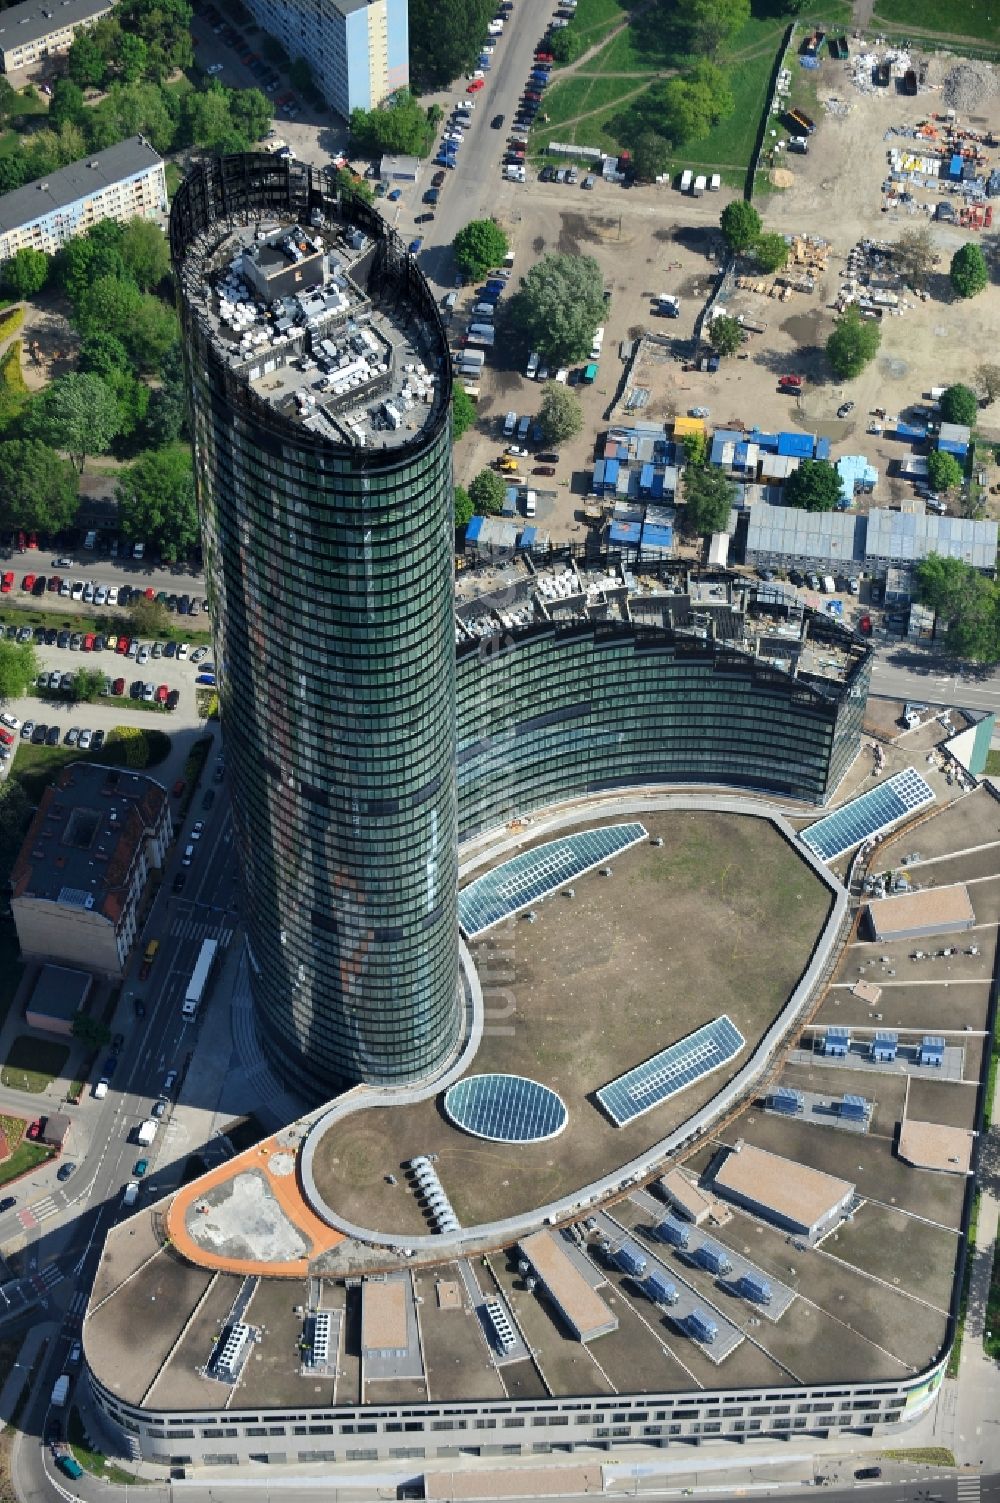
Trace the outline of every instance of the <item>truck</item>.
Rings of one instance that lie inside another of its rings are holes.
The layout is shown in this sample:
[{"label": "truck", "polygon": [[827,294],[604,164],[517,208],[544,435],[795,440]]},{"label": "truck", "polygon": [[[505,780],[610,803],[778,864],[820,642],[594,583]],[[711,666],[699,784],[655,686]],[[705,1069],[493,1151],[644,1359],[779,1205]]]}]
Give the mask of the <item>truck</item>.
[{"label": "truck", "polygon": [[140,1189],[139,1181],[131,1180],[126,1185],[123,1191],[122,1202],[125,1207],[130,1207],[134,1205],[138,1197]]},{"label": "truck", "polygon": [[823,578],[823,589],[825,593],[832,594],[836,594],[836,582],[832,575],[827,574]]},{"label": "truck", "polygon": [[147,1119],[139,1124],[136,1133],[136,1140],[139,1145],[144,1146],[148,1146],[152,1144],[155,1138],[157,1130],[157,1124],[155,1120],[151,1119]]},{"label": "truck", "polygon": [[51,1395],[51,1404],[55,1407],[63,1407],[68,1396],[71,1379],[69,1373],[63,1373],[55,1381]]},{"label": "truck", "polygon": [[695,179],[692,189],[692,196],[699,197],[703,196],[707,185],[707,175],[699,174]]},{"label": "truck", "polygon": [[196,964],[187,988],[182,1006],[182,1018],[187,1021],[193,1020],[196,1016],[208,984],[218,951],[218,942],[207,938],[202,944]]},{"label": "truck", "polygon": [[676,296],[663,293],[656,296],[657,305],[656,310],[660,315],[673,319],[679,317],[679,300]]},{"label": "truck", "polygon": [[803,377],[799,375],[787,374],[780,377],[778,384],[779,390],[785,392],[797,393],[802,390],[803,382]]}]

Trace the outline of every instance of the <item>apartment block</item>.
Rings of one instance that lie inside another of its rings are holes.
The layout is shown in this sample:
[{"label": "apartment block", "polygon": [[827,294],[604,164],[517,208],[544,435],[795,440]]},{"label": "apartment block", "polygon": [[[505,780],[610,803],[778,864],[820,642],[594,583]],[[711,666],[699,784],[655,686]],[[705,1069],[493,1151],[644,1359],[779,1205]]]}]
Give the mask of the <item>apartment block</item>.
[{"label": "apartment block", "polygon": [[292,59],[303,58],[309,63],[318,89],[331,107],[346,119],[354,108],[373,109],[409,82],[407,0],[249,0],[249,7],[260,25],[281,43]]},{"label": "apartment block", "polygon": [[19,249],[28,246],[52,255],[76,235],[84,234],[103,218],[124,222],[137,217],[157,219],[167,211],[167,196],[163,161],[144,137],[139,134],[87,158],[70,164],[0,197],[0,264],[14,256]]},{"label": "apartment block", "polygon": [[112,8],[108,0],[26,0],[0,12],[0,67],[6,74],[38,62],[48,56],[68,50],[77,31],[109,14]]},{"label": "apartment block", "polygon": [[11,874],[11,907],[22,952],[26,957],[52,959],[110,976],[122,976],[138,931],[143,898],[152,872],[163,867],[172,834],[167,794],[161,785],[148,776],[90,763],[73,763],[45,790]]}]

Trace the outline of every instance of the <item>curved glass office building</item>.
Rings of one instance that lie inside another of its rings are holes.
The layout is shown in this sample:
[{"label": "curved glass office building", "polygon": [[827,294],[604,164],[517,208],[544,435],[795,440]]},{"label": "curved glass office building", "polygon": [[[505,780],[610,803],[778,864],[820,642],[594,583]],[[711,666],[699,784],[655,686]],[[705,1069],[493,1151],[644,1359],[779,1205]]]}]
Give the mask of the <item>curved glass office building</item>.
[{"label": "curved glass office building", "polygon": [[418,270],[378,214],[340,193],[334,174],[257,154],[213,160],[186,180],[173,202],[170,231],[187,353],[197,484],[237,841],[245,899],[252,984],[262,1044],[285,1077],[323,1098],[349,1082],[400,1083],[424,1076],[444,1063],[459,1040],[456,894],[455,649],[452,590],[451,382],[446,339],[431,293]]}]

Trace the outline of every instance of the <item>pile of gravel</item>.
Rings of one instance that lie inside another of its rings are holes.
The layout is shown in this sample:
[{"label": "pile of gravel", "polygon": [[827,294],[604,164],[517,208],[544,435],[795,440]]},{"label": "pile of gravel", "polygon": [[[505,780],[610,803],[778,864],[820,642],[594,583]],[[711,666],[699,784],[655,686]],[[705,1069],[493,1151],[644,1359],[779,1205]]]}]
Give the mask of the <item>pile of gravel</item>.
[{"label": "pile of gravel", "polygon": [[944,79],[943,93],[944,101],[948,107],[963,112],[974,111],[983,101],[998,93],[998,76],[994,66],[983,61],[966,60],[951,69]]}]

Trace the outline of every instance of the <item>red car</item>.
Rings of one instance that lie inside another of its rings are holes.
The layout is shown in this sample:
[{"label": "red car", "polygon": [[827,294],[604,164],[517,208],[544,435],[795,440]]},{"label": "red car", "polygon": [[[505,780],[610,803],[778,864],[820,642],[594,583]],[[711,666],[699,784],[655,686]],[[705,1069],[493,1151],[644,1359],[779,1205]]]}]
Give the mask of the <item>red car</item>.
[{"label": "red car", "polygon": [[171,791],[173,796],[178,798],[182,796],[186,787],[186,782],[183,778],[179,778],[174,784]]},{"label": "red car", "polygon": [[485,85],[485,80],[479,79],[473,81],[467,86],[466,93],[469,94],[473,94],[483,89]]},{"label": "red car", "polygon": [[0,593],[10,593],[13,587],[15,575],[9,571],[4,573],[0,582]]},{"label": "red car", "polygon": [[156,592],[152,587],[148,587],[145,591],[145,598],[149,600],[155,600]]},{"label": "red car", "polygon": [[57,591],[60,589],[62,582],[61,576],[52,575],[48,580],[47,589],[51,592]]},{"label": "red car", "polygon": [[114,680],[112,687],[112,693],[116,696],[120,696],[124,695],[125,689],[125,682],[124,678],[120,677]]},{"label": "red car", "polygon": [[537,466],[533,468],[532,473],[536,475],[549,476],[549,477],[554,476],[556,472],[554,467],[550,466]]},{"label": "red car", "polygon": [[95,635],[96,634],[88,633],[84,636],[83,643],[83,651],[90,652],[94,651]]},{"label": "red car", "polygon": [[554,62],[554,55],[549,52],[542,50],[536,50],[535,55],[535,59],[540,62],[550,63]]},{"label": "red car", "polygon": [[38,549],[38,538],[36,532],[31,532],[28,534],[27,545],[28,549]]},{"label": "red car", "polygon": [[161,704],[166,704],[169,691],[167,684],[161,684],[156,691],[156,701]]},{"label": "red car", "polygon": [[118,638],[118,641],[116,651],[119,655],[126,655],[129,647],[129,639],[126,635]]},{"label": "red car", "polygon": [[29,592],[33,589],[36,582],[36,574],[30,573],[24,576],[22,583],[22,587],[24,590]]},{"label": "red car", "polygon": [[0,742],[6,746],[10,746],[14,741],[14,734],[8,729],[4,727],[0,727]]},{"label": "red car", "polygon": [[29,1124],[26,1133],[27,1138],[32,1141],[37,1140],[40,1135],[42,1128],[42,1119],[36,1119]]}]

